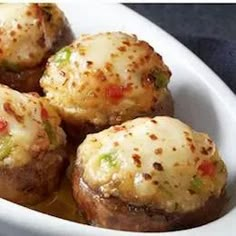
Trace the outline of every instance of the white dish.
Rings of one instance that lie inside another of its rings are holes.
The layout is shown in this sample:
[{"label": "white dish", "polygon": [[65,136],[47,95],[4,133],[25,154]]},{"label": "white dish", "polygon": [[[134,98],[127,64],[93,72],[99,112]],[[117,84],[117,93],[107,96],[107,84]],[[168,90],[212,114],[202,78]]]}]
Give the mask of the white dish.
[{"label": "white dish", "polygon": [[208,67],[186,48],[164,31],[137,14],[122,5],[114,4],[100,4],[96,3],[90,4],[81,3],[78,1],[73,3],[65,2],[58,5],[63,9],[71,24],[73,29],[77,36],[81,33],[92,33],[106,31],[122,31],[136,34],[139,38],[147,41],[163,56],[164,60],[171,70],[173,74],[170,88],[174,96],[176,112],[176,116],[191,125],[197,130],[207,132],[216,141],[229,172],[229,180],[228,191],[231,199],[223,217],[209,224],[193,229],[181,231],[162,233],[135,233],[109,230],[81,224],[75,223],[46,215],[12,203],[0,198],[0,221],[1,235],[22,235],[26,236],[31,235],[53,235],[57,236],[62,235],[101,236],[108,234],[115,236],[139,236],[143,235],[162,236],[182,236],[189,235],[208,236],[208,234],[233,236],[236,232],[236,226],[235,222],[236,216],[236,152],[235,145],[236,123],[236,97],[219,78],[216,74],[211,71]]}]

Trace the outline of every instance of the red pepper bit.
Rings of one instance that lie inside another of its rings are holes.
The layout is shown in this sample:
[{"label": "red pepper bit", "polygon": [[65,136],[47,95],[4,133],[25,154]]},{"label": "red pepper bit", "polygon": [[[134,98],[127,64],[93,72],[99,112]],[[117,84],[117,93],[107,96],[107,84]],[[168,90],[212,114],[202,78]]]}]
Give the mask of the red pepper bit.
[{"label": "red pepper bit", "polygon": [[199,165],[198,170],[201,171],[202,175],[205,176],[213,177],[215,174],[216,168],[214,164],[211,161],[205,160]]},{"label": "red pepper bit", "polygon": [[42,120],[47,120],[49,117],[48,112],[42,105],[41,108],[41,116]]},{"label": "red pepper bit", "polygon": [[0,132],[6,131],[8,127],[8,122],[7,121],[2,119],[1,117],[0,119]]},{"label": "red pepper bit", "polygon": [[116,101],[122,99],[124,95],[124,90],[122,86],[119,86],[117,85],[112,84],[107,87],[105,93],[106,91],[106,96],[111,99],[116,100]]},{"label": "red pepper bit", "polygon": [[119,125],[115,126],[112,128],[116,131],[120,131],[125,130],[125,127],[121,126],[117,126]]}]

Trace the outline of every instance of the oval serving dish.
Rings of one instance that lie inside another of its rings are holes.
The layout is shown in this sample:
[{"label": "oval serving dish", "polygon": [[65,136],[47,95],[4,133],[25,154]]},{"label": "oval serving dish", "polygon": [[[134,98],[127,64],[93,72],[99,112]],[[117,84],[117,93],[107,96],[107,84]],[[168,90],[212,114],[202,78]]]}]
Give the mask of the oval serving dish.
[{"label": "oval serving dish", "polygon": [[227,189],[229,198],[229,202],[221,218],[209,224],[199,227],[187,230],[163,233],[136,233],[103,229],[91,226],[68,221],[37,212],[2,199],[0,199],[0,220],[1,234],[6,236],[9,235],[53,235],[57,236],[64,235],[101,236],[107,234],[111,234],[115,236],[120,236],[124,235],[129,236],[146,236],[150,235],[155,236],[176,236],[193,235],[204,236],[214,233],[214,235],[226,235],[231,236],[235,235],[236,229],[234,222],[236,218],[236,162],[235,158],[236,154],[235,144],[236,124],[236,97],[226,85],[221,81],[219,77],[206,66],[202,61],[171,36],[164,31],[141,16],[121,5],[115,4],[103,4],[99,3],[87,4],[77,1],[72,3],[67,1],[63,3],[58,3],[59,7],[64,11],[77,37],[82,33],[95,33],[109,31],[121,31],[136,34],[139,38],[147,41],[161,54],[173,73],[170,89],[171,89],[175,103],[176,116],[193,127],[194,129],[208,133],[214,139],[227,166],[229,174],[228,184]]}]

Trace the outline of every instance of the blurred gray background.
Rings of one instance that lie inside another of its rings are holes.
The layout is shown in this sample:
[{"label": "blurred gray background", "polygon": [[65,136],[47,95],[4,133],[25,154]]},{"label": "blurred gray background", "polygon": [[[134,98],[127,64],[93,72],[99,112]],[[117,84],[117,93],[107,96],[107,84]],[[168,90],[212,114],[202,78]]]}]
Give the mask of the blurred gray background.
[{"label": "blurred gray background", "polygon": [[164,29],[168,32],[174,35],[175,37],[187,35],[208,37],[215,38],[221,38],[225,39],[236,40],[236,4],[125,4],[129,7],[138,12]]}]

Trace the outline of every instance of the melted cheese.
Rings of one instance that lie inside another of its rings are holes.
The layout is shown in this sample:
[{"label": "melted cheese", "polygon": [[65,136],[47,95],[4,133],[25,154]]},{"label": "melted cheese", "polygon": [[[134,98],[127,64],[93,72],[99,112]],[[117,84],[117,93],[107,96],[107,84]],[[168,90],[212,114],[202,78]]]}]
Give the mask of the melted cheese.
[{"label": "melted cheese", "polygon": [[81,37],[72,44],[58,52],[55,56],[51,57],[45,73],[40,82],[51,104],[55,106],[59,111],[64,119],[72,123],[83,122],[90,122],[97,125],[117,124],[121,122],[141,115],[150,113],[158,99],[162,95],[166,93],[166,87],[157,89],[154,82],[149,75],[155,70],[159,70],[165,76],[168,83],[170,72],[160,56],[144,41],[139,41],[136,37],[119,32],[103,33],[95,35],[85,35]]},{"label": "melted cheese", "polygon": [[[157,117],[152,119],[148,118],[139,118],[125,123],[119,126],[115,126],[96,134],[88,135],[86,139],[78,149],[78,154],[77,165],[81,165],[84,170],[83,175],[83,179],[91,188],[100,192],[104,197],[115,196],[126,202],[130,202],[137,205],[147,205],[156,207],[171,212],[177,211],[182,212],[192,211],[204,205],[210,196],[219,196],[226,182],[227,173],[223,162],[220,157],[214,144],[206,134],[200,133],[193,131],[190,127],[178,120],[168,117]],[[212,163],[210,167],[214,169],[202,169],[208,173],[202,173],[199,166],[203,163]]]},{"label": "melted cheese", "polygon": [[60,119],[53,109],[48,104],[46,100],[29,94],[23,94],[4,86],[0,86],[0,121],[8,122],[6,130],[0,131],[0,141],[4,139],[7,136],[11,137],[12,145],[11,151],[9,155],[0,160],[0,165],[15,166],[20,166],[30,161],[33,155],[38,155],[42,152],[45,152],[56,147],[50,144],[50,140],[45,129],[44,121],[42,117],[42,108],[45,109],[48,117],[47,120],[50,123],[57,141],[57,145],[62,145],[65,141],[65,135],[59,126],[60,122]]},{"label": "melted cheese", "polygon": [[[60,34],[60,31],[63,26],[65,20],[62,12],[53,4],[0,4],[0,64],[3,66],[12,67],[15,69],[27,67],[32,67],[40,63],[50,49],[57,38]],[[50,10],[46,9],[50,6]]]}]

